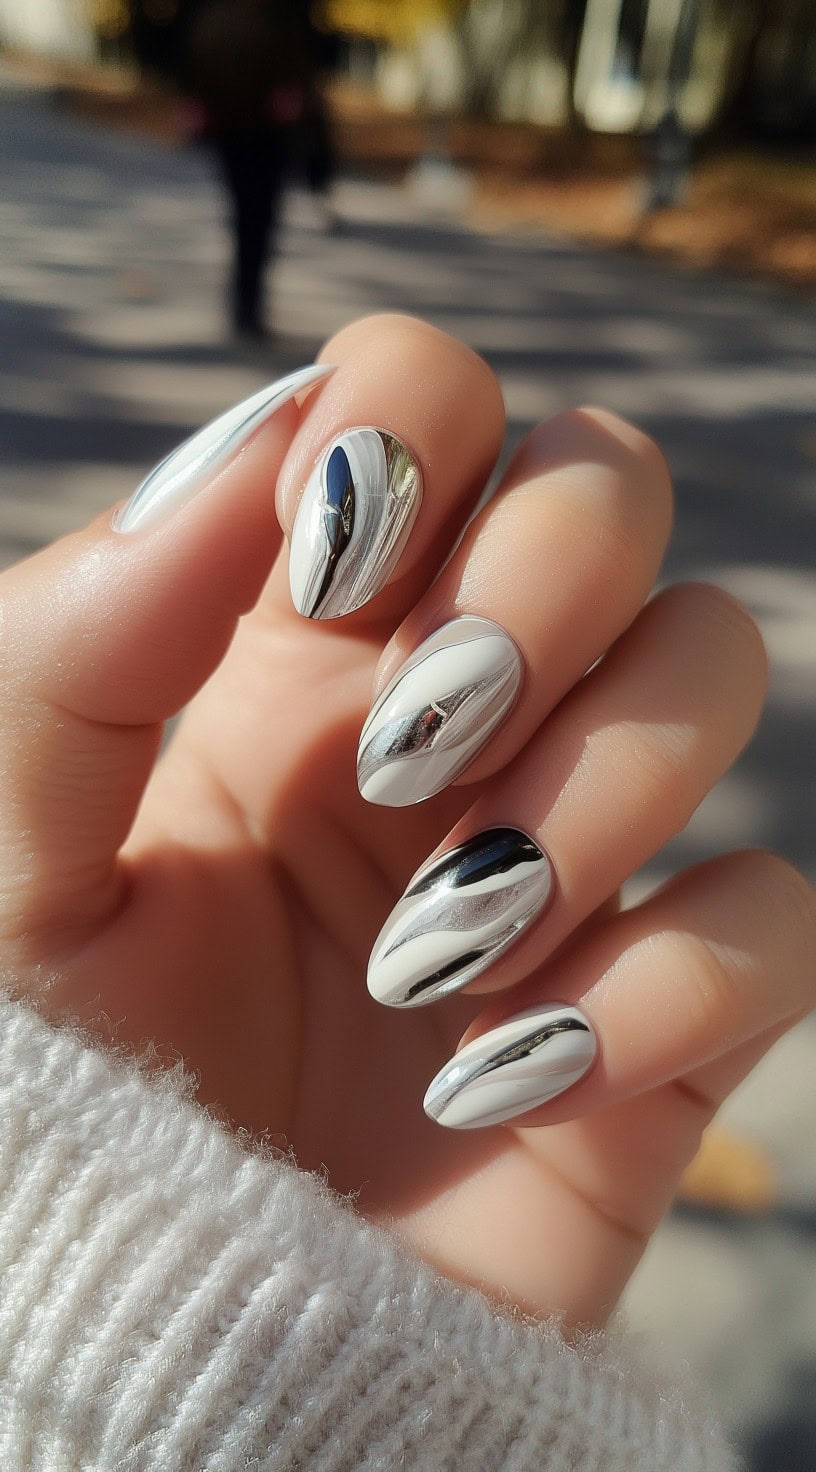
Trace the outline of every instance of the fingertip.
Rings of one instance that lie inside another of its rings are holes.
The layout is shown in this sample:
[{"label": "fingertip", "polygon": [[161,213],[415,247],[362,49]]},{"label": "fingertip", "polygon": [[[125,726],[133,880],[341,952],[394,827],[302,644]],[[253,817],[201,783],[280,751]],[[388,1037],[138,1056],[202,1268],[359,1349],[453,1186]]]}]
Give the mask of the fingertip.
[{"label": "fingertip", "polygon": [[375,426],[400,438],[419,462],[428,492],[411,545],[418,544],[428,523],[437,525],[452,511],[451,503],[479,493],[499,454],[505,428],[504,403],[499,383],[488,364],[465,344],[419,319],[399,314],[378,314],[350,323],[327,343],[321,354],[338,368],[314,401],[308,404],[278,479],[277,512],[286,535],[290,533],[301,492],[320,453],[338,433],[355,426]]},{"label": "fingertip", "polygon": [[125,504],[114,515],[112,524],[115,531],[128,535],[166,520],[192,502],[198,504],[203,493],[219,483],[223,474],[229,472],[251,444],[263,436],[263,431],[277,424],[279,431],[284,411],[324,381],[334,370],[332,366],[314,363],[287,374],[222,412],[170,452],[150,471]]}]

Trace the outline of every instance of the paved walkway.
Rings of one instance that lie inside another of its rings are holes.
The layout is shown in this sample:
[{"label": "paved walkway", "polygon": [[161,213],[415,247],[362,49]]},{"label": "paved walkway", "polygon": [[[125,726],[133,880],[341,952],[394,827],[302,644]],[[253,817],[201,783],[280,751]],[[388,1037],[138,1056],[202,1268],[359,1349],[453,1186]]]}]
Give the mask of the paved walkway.
[{"label": "paved walkway", "polygon": [[[386,307],[420,313],[469,341],[493,363],[505,388],[512,444],[536,419],[575,401],[600,401],[637,420],[662,442],[676,476],[679,522],[665,577],[713,577],[739,594],[761,620],[775,664],[771,700],[758,740],[681,835],[649,868],[648,880],[729,846],[757,842],[782,850],[816,877],[816,587],[812,572],[816,540],[815,309],[781,290],[680,274],[632,256],[599,254],[529,235],[497,237],[419,221],[403,193],[373,184],[345,183],[339,196],[346,229],[327,240],[311,221],[309,200],[294,200],[274,285],[280,347],[243,357],[223,346],[219,292],[226,251],[205,160],[85,128],[50,110],[45,99],[0,79],[0,406],[0,563],[14,560],[125,494],[156,459],[207,417],[279,372],[311,358],[320,340],[353,316]],[[629,1295],[632,1317],[659,1337],[666,1359],[685,1358],[711,1385],[749,1456],[751,1472],[802,1472],[816,1463],[816,1025],[809,1021],[781,1045],[729,1107],[734,1125],[767,1145],[781,1173],[783,1205],[771,1218],[740,1222],[676,1215],[660,1234]]]}]

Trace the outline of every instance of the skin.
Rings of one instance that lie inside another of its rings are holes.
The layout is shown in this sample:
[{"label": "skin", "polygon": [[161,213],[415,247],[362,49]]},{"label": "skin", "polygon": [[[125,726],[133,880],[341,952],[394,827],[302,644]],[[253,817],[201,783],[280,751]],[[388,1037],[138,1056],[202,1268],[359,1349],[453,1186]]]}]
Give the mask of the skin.
[{"label": "skin", "polygon": [[[461,344],[410,318],[375,318],[347,327],[321,354],[338,371],[300,407],[285,408],[215,482],[162,523],[129,536],[112,531],[108,514],[0,576],[4,638],[0,655],[0,973],[55,1018],[78,1017],[98,1036],[184,1062],[197,1075],[199,1100],[227,1122],[291,1147],[304,1169],[326,1167],[330,1182],[450,1276],[533,1313],[560,1314],[567,1324],[602,1324],[613,1308],[717,1105],[782,1030],[813,1005],[814,894],[803,878],[773,854],[732,854],[681,876],[642,906],[618,914],[618,885],[678,830],[752,734],[766,686],[763,644],[749,616],[724,593],[697,585],[669,590],[647,604],[672,520],[669,476],[659,451],[640,432],[598,409],[564,415],[534,431],[514,458],[501,489],[433,584],[498,455],[505,427],[499,387],[487,367]],[[376,1005],[363,985],[369,946],[412,873],[431,852],[496,821],[520,823],[546,846],[558,872],[558,894],[543,920],[468,994],[406,1015]],[[527,665],[524,689],[512,716],[456,787],[421,806],[396,812],[364,804],[354,778],[357,737],[372,696],[419,640],[445,619],[470,610],[499,620],[517,640]],[[404,438],[421,463],[426,488],[421,513],[391,583],[368,607],[337,623],[307,623],[290,608],[285,551],[269,488],[277,482],[280,523],[288,530],[313,459],[336,432],[353,425],[381,425]],[[535,1000],[575,1001],[590,1015],[603,1045],[597,1068],[569,1093],[513,1125],[463,1134],[440,1129],[420,1109],[425,1086],[458,1045]],[[162,721],[188,706],[158,765]]]}]

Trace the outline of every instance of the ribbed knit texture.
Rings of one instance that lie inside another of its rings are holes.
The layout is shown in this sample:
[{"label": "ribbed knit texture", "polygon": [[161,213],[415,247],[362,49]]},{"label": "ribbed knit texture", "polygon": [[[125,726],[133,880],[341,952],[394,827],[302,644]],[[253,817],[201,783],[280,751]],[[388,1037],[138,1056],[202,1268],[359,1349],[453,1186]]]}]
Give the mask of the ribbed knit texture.
[{"label": "ribbed knit texture", "polygon": [[251,1153],[185,1098],[172,1077],[149,1081],[138,1070],[45,1023],[24,1007],[0,997],[0,1468],[5,1472],[294,1472],[391,1472],[398,1468],[459,1472],[728,1472],[734,1465],[717,1432],[626,1365],[612,1342],[578,1353],[553,1329],[502,1317],[479,1294],[447,1283],[288,1162]]}]

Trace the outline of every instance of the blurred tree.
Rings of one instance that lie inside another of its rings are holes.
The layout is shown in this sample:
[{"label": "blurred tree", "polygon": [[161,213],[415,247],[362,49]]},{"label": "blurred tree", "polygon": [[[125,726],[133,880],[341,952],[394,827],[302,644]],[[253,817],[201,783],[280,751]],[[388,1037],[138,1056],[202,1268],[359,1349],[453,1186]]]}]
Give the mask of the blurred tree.
[{"label": "blurred tree", "polygon": [[130,14],[126,0],[84,0],[83,6],[87,22],[92,32],[101,59],[119,63],[125,59],[129,53],[130,27]]},{"label": "blurred tree", "polygon": [[736,137],[812,141],[816,135],[816,8],[812,0],[745,0],[737,9],[727,0],[715,0],[721,23],[728,28],[732,44],[730,84],[719,120],[720,128]]},{"label": "blurred tree", "polygon": [[126,35],[130,26],[130,15],[126,0],[85,0],[86,9],[91,23],[98,37],[104,42],[115,42]]},{"label": "blurred tree", "polygon": [[586,16],[587,0],[562,0],[559,24],[559,52],[563,57],[566,69],[566,96],[568,115],[568,123],[573,130],[580,126],[583,122],[576,106],[575,95],[575,82],[581,39]]},{"label": "blurred tree", "polygon": [[409,47],[426,33],[446,32],[453,44],[460,84],[459,110],[470,116],[487,117],[495,115],[508,68],[521,57],[538,54],[560,54],[563,35],[569,49],[575,52],[586,0],[471,0],[326,0],[325,10],[330,26],[350,34],[367,36],[392,46]]},{"label": "blurred tree", "polygon": [[471,0],[470,4],[451,4],[451,25],[459,47],[464,84],[463,108],[471,116],[485,118],[496,115],[503,81],[511,64],[525,55],[546,53],[555,49],[559,3],[542,4],[539,0]]},{"label": "blurred tree", "polygon": [[[656,126],[665,113],[668,93],[674,91],[678,114],[691,129],[727,132],[736,137],[813,138],[816,134],[816,0],[701,0],[693,5],[683,0],[313,0],[299,0],[325,28],[366,44],[377,57],[397,52],[414,80],[415,103],[484,118],[503,116],[557,119],[559,106],[565,123],[585,127],[585,90],[631,92],[627,114],[604,124],[614,131]],[[175,76],[186,23],[201,0],[86,0],[100,37],[119,36],[124,14],[129,14],[133,48],[143,67]],[[549,112],[524,111],[536,68],[539,88],[564,94]],[[438,85],[447,68],[448,87]],[[697,99],[688,114],[687,97]]]},{"label": "blurred tree", "polygon": [[330,29],[349,35],[368,38],[392,45],[403,46],[413,41],[421,31],[451,21],[457,11],[466,9],[469,0],[326,0],[320,8]]}]

